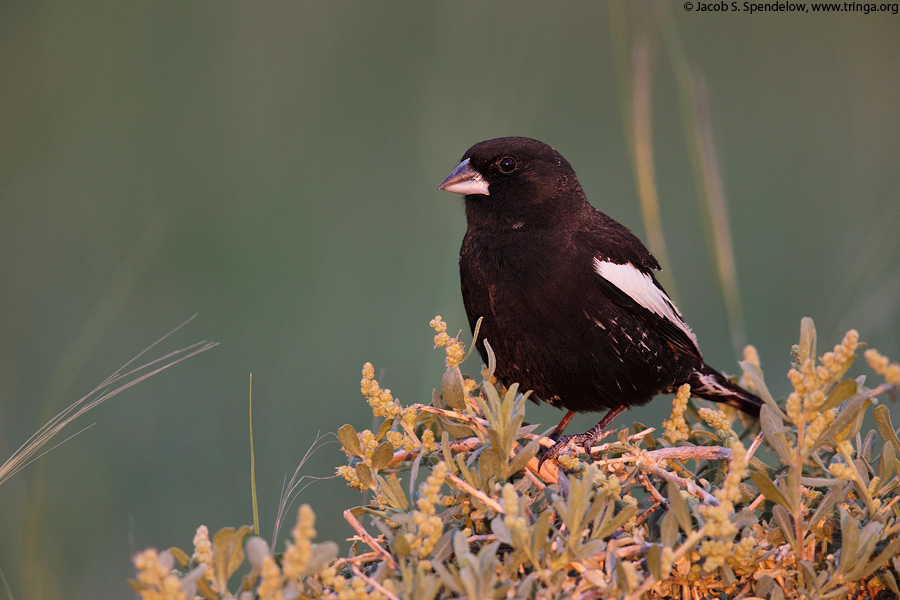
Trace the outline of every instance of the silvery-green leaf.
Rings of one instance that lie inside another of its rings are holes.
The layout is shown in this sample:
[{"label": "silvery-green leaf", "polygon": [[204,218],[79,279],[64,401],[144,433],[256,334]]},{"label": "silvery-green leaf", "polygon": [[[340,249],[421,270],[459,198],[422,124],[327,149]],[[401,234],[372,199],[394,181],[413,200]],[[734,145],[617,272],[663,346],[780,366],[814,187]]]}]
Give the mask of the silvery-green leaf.
[{"label": "silvery-green leaf", "polygon": [[490,521],[492,531],[496,536],[498,540],[506,544],[512,545],[513,542],[512,537],[505,523],[502,515],[498,515]]},{"label": "silvery-green leaf", "polygon": [[[891,571],[887,569],[881,573],[881,576],[884,580],[888,587],[895,596],[900,597],[900,586],[899,588],[897,580],[891,572]],[[900,541],[900,538],[895,538],[894,542],[895,541]],[[875,568],[880,568],[881,565],[879,565]],[[879,554],[879,561],[881,557]],[[895,549],[895,553],[898,551]],[[883,551],[882,554],[886,554]],[[885,558],[885,563],[887,560]]]},{"label": "silvery-green leaf", "polygon": [[873,454],[874,441],[877,436],[876,432],[874,430],[870,430],[864,439],[860,447],[859,456],[867,463],[871,462]]},{"label": "silvery-green leaf", "polygon": [[793,522],[787,510],[783,507],[779,505],[774,505],[772,511],[773,517],[783,536],[788,543],[796,550],[797,546],[794,534]]},{"label": "silvery-green leaf", "polygon": [[801,321],[800,338],[798,348],[798,358],[801,365],[807,358],[815,362],[816,355],[816,331],[814,323],[812,319],[808,317],[803,317]]},{"label": "silvery-green leaf", "polygon": [[637,510],[636,506],[629,504],[621,509],[612,519],[608,521],[604,527],[596,532],[595,536],[599,538],[604,538],[610,535],[621,527],[636,514]]},{"label": "silvery-green leaf", "polygon": [[776,451],[784,462],[790,463],[791,455],[789,445],[784,434],[784,428],[782,419],[767,405],[762,405],[760,412],[760,424],[766,440],[769,445]]},{"label": "silvery-green leaf", "polygon": [[415,497],[415,486],[418,479],[418,474],[421,463],[425,454],[424,452],[419,452],[411,466],[409,488],[409,497]]},{"label": "silvery-green leaf", "polygon": [[306,569],[306,573],[315,573],[321,568],[333,561],[337,557],[339,550],[337,543],[329,541],[312,545],[312,555]]},{"label": "silvery-green leaf", "polygon": [[396,477],[383,477],[380,475],[374,475],[378,482],[380,491],[384,497],[389,503],[391,507],[404,511],[408,509],[409,505],[405,494]]},{"label": "silvery-green leaf", "polygon": [[531,551],[532,555],[532,560],[536,561],[540,560],[542,550],[549,542],[548,537],[550,530],[550,522],[552,515],[552,511],[546,510],[539,514],[533,528]]},{"label": "silvery-green leaf", "polygon": [[682,496],[679,488],[671,482],[667,484],[667,496],[670,507],[670,511],[674,514],[680,529],[686,533],[690,533],[692,529],[690,510],[686,502]]},{"label": "silvery-green leaf", "polygon": [[877,424],[880,432],[885,441],[890,442],[896,453],[900,454],[900,442],[891,421],[889,408],[882,403],[873,410],[873,416]]},{"label": "silvery-green leaf", "polygon": [[[871,391],[863,388],[845,401],[842,408],[834,420],[823,432],[819,437],[816,445],[832,441],[837,434],[842,432],[855,421],[860,420],[863,415],[868,397]],[[814,446],[809,452],[816,448]],[[852,436],[856,432],[851,432]]]},{"label": "silvery-green leaf", "polygon": [[765,383],[762,371],[758,366],[748,361],[740,361],[739,364],[756,387],[760,397],[776,414],[784,420],[787,420],[787,416],[778,406],[768,389]]}]

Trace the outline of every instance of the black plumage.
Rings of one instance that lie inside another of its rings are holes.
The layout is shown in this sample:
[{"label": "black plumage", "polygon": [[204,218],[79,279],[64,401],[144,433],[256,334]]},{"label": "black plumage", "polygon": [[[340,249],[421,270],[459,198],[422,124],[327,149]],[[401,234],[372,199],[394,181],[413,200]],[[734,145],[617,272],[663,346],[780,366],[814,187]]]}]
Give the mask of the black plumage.
[{"label": "black plumage", "polygon": [[483,338],[488,340],[497,357],[496,375],[507,385],[515,382],[532,391],[543,401],[570,410],[553,434],[559,436],[574,412],[610,410],[595,428],[577,436],[564,436],[545,456],[555,456],[572,437],[588,447],[612,419],[628,407],[647,403],[657,394],[675,392],[683,383],[690,383],[693,395],[730,405],[757,416],[762,401],[705,364],[693,334],[654,276],[660,264],[631,231],[589,204],[570,164],[550,146],[530,138],[508,137],[484,141],[471,147],[439,188],[464,195],[468,228],[459,254],[462,294],[470,326],[483,317],[478,349],[486,360]]}]

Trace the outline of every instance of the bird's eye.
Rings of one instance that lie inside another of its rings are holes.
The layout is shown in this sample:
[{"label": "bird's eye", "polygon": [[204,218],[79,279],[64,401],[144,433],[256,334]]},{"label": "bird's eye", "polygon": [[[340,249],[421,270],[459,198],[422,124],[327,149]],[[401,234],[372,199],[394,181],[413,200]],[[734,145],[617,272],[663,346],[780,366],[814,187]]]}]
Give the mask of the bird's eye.
[{"label": "bird's eye", "polygon": [[508,174],[513,172],[517,168],[517,163],[515,159],[511,157],[507,156],[502,158],[498,161],[498,167],[501,173]]}]

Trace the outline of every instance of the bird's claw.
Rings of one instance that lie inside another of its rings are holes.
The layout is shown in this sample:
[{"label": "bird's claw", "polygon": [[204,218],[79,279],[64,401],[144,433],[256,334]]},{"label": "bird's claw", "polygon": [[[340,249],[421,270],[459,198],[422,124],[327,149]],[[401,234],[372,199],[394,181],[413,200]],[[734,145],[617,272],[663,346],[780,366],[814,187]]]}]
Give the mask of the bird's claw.
[{"label": "bird's claw", "polygon": [[591,450],[595,442],[615,433],[616,429],[605,431],[595,431],[596,427],[582,434],[561,436],[557,442],[552,446],[546,449],[539,460],[538,473],[545,461],[549,459],[556,459],[559,454],[572,442],[581,447],[590,460],[593,460]]}]

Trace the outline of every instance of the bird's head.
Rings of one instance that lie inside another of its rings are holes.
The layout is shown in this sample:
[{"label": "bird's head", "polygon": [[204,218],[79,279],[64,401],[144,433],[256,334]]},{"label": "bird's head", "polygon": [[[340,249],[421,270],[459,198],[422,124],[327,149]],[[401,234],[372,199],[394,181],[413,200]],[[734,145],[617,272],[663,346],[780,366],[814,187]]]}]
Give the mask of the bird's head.
[{"label": "bird's head", "polygon": [[487,140],[474,145],[463,155],[462,161],[442,183],[439,189],[464,195],[469,226],[521,226],[525,224],[532,226],[549,225],[583,208],[587,203],[574,171],[569,163],[555,150],[544,142],[522,137],[506,137]]}]

